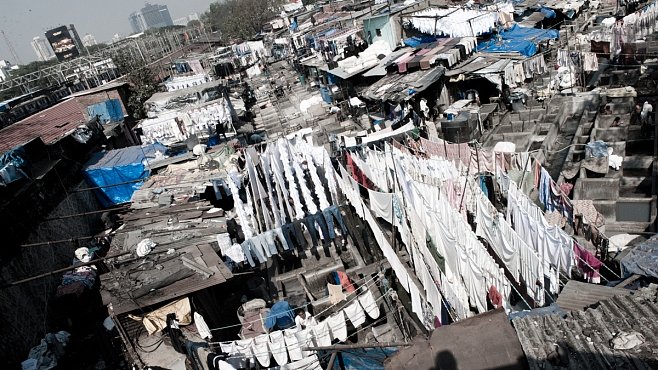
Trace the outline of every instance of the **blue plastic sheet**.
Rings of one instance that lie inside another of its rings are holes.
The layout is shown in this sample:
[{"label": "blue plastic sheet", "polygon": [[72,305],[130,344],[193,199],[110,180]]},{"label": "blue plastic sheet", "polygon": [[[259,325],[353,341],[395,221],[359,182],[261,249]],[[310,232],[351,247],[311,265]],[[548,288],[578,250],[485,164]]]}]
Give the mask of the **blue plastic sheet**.
[{"label": "blue plastic sheet", "polygon": [[[383,363],[386,359],[394,354],[398,350],[395,348],[374,348],[370,349],[359,349],[344,351],[342,353],[343,363],[346,370],[360,370],[364,369],[375,370],[385,370],[385,367]],[[333,368],[337,369],[340,368],[339,360],[335,358],[335,362]]]},{"label": "blue plastic sheet", "polygon": [[551,9],[543,7],[541,9],[540,7],[540,12],[544,15],[544,19],[545,18],[551,19],[556,17],[556,12]]},{"label": "blue plastic sheet", "polygon": [[586,144],[586,154],[590,157],[594,157],[599,158],[608,156],[608,146],[603,140],[597,140]]},{"label": "blue plastic sheet", "polygon": [[530,41],[522,40],[490,40],[490,41],[482,43],[478,46],[478,50],[483,52],[496,53],[500,53],[517,52],[522,55],[527,56],[531,56],[537,53],[537,47],[535,43]]},{"label": "blue plastic sheet", "polygon": [[436,41],[436,38],[429,36],[413,36],[415,37],[408,38],[403,40],[404,44],[407,46],[415,48],[422,44],[430,43]]},{"label": "blue plastic sheet", "polygon": [[155,157],[156,150],[165,154],[167,148],[163,145],[158,143],[144,146],[136,146],[104,152],[95,153],[85,165],[83,173],[88,185],[99,188],[94,190],[99,201],[103,207],[108,207],[129,202],[134,192],[140,188],[143,182],[138,180],[146,178],[151,174],[146,161]]},{"label": "blue plastic sheet", "polygon": [[484,42],[478,45],[478,51],[495,52],[518,52],[525,56],[532,56],[537,52],[537,48],[536,44],[545,40],[556,39],[559,37],[559,31],[551,29],[540,29],[529,27],[523,27],[515,25],[508,30],[501,32],[498,36],[491,39],[490,41]]},{"label": "blue plastic sheet", "polygon": [[281,301],[276,303],[272,306],[268,315],[265,321],[265,326],[268,330],[273,328],[276,326],[280,329],[285,329],[291,327],[294,323],[294,318],[293,309],[287,301]]},{"label": "blue plastic sheet", "polygon": [[28,178],[29,165],[26,159],[27,155],[23,146],[18,146],[0,155],[0,185],[6,185],[22,178]]}]

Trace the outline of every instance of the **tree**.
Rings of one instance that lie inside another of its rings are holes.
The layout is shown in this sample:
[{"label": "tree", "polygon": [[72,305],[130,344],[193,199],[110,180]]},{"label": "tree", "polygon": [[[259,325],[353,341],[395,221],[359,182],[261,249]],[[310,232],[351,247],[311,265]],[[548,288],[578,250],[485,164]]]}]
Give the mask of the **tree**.
[{"label": "tree", "polygon": [[141,59],[135,59],[127,51],[122,51],[112,58],[118,69],[130,86],[130,94],[127,106],[129,113],[134,119],[138,120],[146,117],[146,113],[144,109],[144,104],[152,95],[158,91],[156,76]]},{"label": "tree", "polygon": [[202,21],[196,20],[191,20],[187,23],[187,27],[192,28],[199,28],[203,26],[201,22]]},{"label": "tree", "polygon": [[202,15],[202,19],[203,23],[211,26],[213,30],[219,31],[222,35],[228,39],[249,39],[261,32],[263,25],[277,15],[280,7],[283,2],[282,0],[227,0],[223,2],[217,2],[211,3],[208,11]]},{"label": "tree", "polygon": [[89,46],[86,48],[90,54],[93,54],[98,51],[104,49],[108,47],[108,45],[104,43],[100,43],[93,45]]}]

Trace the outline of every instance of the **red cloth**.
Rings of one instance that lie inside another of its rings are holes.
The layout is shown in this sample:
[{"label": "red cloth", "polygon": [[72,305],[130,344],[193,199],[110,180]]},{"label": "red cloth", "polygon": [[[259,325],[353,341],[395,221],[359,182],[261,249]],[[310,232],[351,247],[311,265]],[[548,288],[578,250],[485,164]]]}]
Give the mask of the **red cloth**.
[{"label": "red cloth", "polygon": [[362,186],[368,189],[376,190],[374,184],[355,163],[349,153],[346,153],[346,160],[347,166],[351,173],[354,179]]},{"label": "red cloth", "polygon": [[567,182],[563,182],[565,183],[560,184],[560,188],[564,195],[569,196],[573,188],[573,184]]},{"label": "red cloth", "polygon": [[577,262],[578,268],[582,271],[584,275],[588,280],[599,279],[600,275],[599,271],[603,263],[595,257],[592,253],[585,249],[581,246],[574,242],[573,247]]},{"label": "red cloth", "polygon": [[342,288],[349,293],[354,292],[355,288],[346,273],[342,271],[337,271],[337,272]]},{"label": "red cloth", "polygon": [[488,294],[489,299],[496,309],[502,305],[503,298],[502,296],[495,286],[492,285],[489,289]]}]

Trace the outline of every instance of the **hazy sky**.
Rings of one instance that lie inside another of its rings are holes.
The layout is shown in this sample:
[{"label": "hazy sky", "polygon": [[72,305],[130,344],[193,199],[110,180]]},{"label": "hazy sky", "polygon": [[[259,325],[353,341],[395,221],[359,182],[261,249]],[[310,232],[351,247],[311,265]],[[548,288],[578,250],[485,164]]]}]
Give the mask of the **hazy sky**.
[{"label": "hazy sky", "polygon": [[[74,24],[81,38],[88,34],[94,35],[97,41],[101,42],[110,40],[115,33],[125,36],[132,32],[128,20],[128,14],[141,8],[145,2],[137,0],[0,0],[1,9],[0,14],[0,29],[4,31],[12,44],[22,62],[26,63],[37,59],[36,55],[32,49],[30,43],[34,36],[43,36],[46,30],[62,25]],[[211,0],[151,0],[150,3],[167,5],[172,19],[180,18],[196,12],[200,14],[208,9]],[[6,59],[15,63],[4,39],[0,39],[0,59]]]}]

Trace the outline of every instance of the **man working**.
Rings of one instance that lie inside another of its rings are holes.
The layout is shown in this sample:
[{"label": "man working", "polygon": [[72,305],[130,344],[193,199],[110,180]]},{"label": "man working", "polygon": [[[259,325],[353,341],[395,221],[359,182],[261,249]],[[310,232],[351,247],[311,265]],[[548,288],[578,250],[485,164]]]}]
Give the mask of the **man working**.
[{"label": "man working", "polygon": [[302,309],[297,309],[296,312],[295,323],[298,329],[301,330],[317,325],[317,323],[313,316],[309,314],[309,313]]}]

